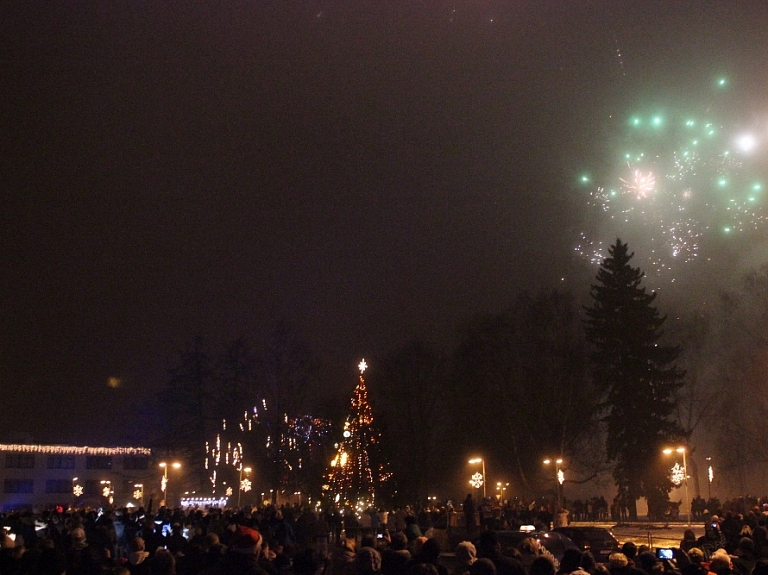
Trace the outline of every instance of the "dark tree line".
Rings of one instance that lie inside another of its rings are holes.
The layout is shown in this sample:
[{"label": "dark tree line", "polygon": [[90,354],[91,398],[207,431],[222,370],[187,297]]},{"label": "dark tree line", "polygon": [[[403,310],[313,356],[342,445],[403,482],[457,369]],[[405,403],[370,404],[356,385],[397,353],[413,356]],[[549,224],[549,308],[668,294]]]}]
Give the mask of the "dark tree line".
[{"label": "dark tree line", "polygon": [[[474,317],[459,328],[454,350],[437,350],[421,340],[408,343],[372,363],[366,375],[374,416],[382,433],[382,445],[397,484],[397,497],[404,501],[424,500],[433,488],[457,494],[464,490],[470,473],[467,458],[480,454],[486,459],[488,479],[509,482],[508,494],[533,495],[555,489],[554,469],[543,466],[543,458],[561,458],[568,482],[588,481],[611,469],[618,489],[634,513],[636,498],[647,497],[651,505],[662,509],[671,486],[668,473],[659,455],[663,442],[686,440],[687,432],[677,421],[683,371],[675,364],[681,349],[663,342],[664,319],[654,306],[655,296],[642,288],[643,271],[631,267],[628,246],[617,240],[591,288],[592,305],[584,309],[573,295],[557,291],[519,294],[506,311]],[[345,404],[334,415],[335,429],[313,453],[289,454],[275,438],[290,435],[291,418],[307,415],[322,417],[317,406],[327,405],[328,388],[318,375],[318,363],[307,343],[288,325],[279,325],[267,342],[257,348],[240,338],[220,353],[212,353],[197,339],[182,353],[157,401],[164,408],[157,445],[199,464],[198,472],[201,489],[211,472],[202,468],[202,447],[220,432],[223,419],[235,425],[252,406],[258,407],[259,427],[243,445],[252,461],[257,460],[261,482],[278,487],[288,481],[306,492],[319,494],[333,443],[338,441]],[[495,484],[488,484],[488,491],[495,494]],[[349,392],[356,380],[350,374]]]},{"label": "dark tree line", "polygon": [[589,439],[595,434],[594,399],[586,374],[585,346],[577,304],[571,296],[556,292],[534,295],[525,294],[518,297],[510,310],[504,313],[478,318],[464,328],[454,360],[454,385],[460,413],[457,422],[461,435],[473,438],[476,450],[488,454],[488,459],[501,474],[510,478],[518,491],[527,494],[541,490],[542,484],[542,461],[545,457],[558,458],[568,455],[568,467],[583,474],[595,465]]},{"label": "dark tree line", "polygon": [[[276,489],[283,484],[298,490],[320,473],[317,460],[324,460],[324,452],[311,457],[298,448],[287,453],[285,442],[290,442],[289,421],[312,413],[311,393],[317,386],[317,364],[308,346],[291,325],[279,324],[265,343],[257,347],[243,338],[237,339],[220,352],[211,351],[200,338],[195,339],[187,349],[180,353],[176,364],[170,369],[168,383],[157,393],[156,404],[157,421],[154,431],[154,445],[163,453],[185,459],[187,467],[186,477],[193,487],[210,493],[212,468],[205,469],[206,451],[219,435],[224,446],[241,444],[246,457],[245,464],[258,468],[260,485]],[[232,483],[236,468],[223,466],[217,471]]]}]

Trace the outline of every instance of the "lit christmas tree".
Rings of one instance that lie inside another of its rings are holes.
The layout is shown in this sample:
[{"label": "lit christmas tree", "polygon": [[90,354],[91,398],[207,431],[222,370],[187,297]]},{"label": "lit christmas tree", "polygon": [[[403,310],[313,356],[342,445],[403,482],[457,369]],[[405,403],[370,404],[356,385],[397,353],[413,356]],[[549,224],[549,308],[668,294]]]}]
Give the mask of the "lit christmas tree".
[{"label": "lit christmas tree", "polygon": [[351,410],[344,425],[343,436],[336,455],[332,461],[329,472],[329,491],[335,502],[341,504],[351,504],[357,507],[364,507],[371,504],[386,482],[392,478],[381,456],[380,437],[373,424],[373,415],[363,375],[367,365],[364,358],[358,366],[360,370],[359,380],[351,399]]}]

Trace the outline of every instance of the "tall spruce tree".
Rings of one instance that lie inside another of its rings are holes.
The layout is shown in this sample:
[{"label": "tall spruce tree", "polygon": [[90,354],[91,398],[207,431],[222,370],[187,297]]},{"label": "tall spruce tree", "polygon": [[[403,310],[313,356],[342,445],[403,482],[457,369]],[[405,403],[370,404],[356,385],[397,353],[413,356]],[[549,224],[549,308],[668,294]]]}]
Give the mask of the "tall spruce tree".
[{"label": "tall spruce tree", "polygon": [[627,506],[632,520],[637,517],[637,498],[646,497],[651,515],[658,513],[666,505],[671,484],[667,467],[661,455],[664,446],[684,438],[683,429],[672,419],[675,412],[675,392],[683,383],[684,372],[675,365],[681,351],[679,347],[660,343],[666,316],[661,316],[654,304],[656,293],[646,293],[646,287],[640,287],[645,274],[638,268],[633,268],[629,263],[634,254],[629,252],[627,244],[619,240],[611,247],[596,276],[597,283],[591,286],[592,305],[586,309],[585,329],[588,341],[592,344],[591,359],[594,383],[601,396],[601,406],[607,434],[607,455],[613,466],[613,473],[619,495]]}]

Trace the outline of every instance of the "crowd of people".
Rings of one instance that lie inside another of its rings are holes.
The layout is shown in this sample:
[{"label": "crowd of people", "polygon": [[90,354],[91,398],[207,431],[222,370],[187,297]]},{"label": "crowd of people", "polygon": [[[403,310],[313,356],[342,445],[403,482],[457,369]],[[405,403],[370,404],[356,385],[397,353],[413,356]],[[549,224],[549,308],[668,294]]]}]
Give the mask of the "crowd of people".
[{"label": "crowd of people", "polygon": [[[340,512],[321,514],[308,508],[271,506],[244,510],[187,510],[162,508],[154,514],[141,509],[99,510],[51,510],[38,514],[23,512],[0,515],[0,575],[768,575],[768,504],[743,514],[728,511],[708,519],[704,535],[697,538],[693,530],[687,531],[678,548],[670,550],[671,558],[661,558],[648,548],[626,542],[620,552],[611,554],[606,564],[597,563],[589,551],[568,548],[558,561],[535,537],[526,537],[515,547],[504,548],[497,529],[472,519],[477,511],[470,499],[461,507],[471,525],[453,531],[466,538],[457,544],[434,530],[441,517],[440,509],[397,508],[391,512],[373,511],[355,515],[356,519],[345,523]],[[541,511],[525,505],[528,512]]]}]

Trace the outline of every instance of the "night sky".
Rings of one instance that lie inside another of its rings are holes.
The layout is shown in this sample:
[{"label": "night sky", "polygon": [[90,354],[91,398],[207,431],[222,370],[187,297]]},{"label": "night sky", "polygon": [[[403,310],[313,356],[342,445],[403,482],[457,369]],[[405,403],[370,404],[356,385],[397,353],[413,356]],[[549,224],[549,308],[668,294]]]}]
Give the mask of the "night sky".
[{"label": "night sky", "polygon": [[375,370],[376,359],[416,336],[449,350],[460,322],[478,313],[503,310],[520,290],[559,287],[586,294],[593,271],[573,253],[586,210],[576,178],[585,165],[604,165],[613,120],[650,95],[664,91],[681,100],[697,101],[704,85],[723,73],[730,78],[740,110],[747,104],[767,118],[768,2],[573,2],[569,1],[327,2],[5,2],[0,10],[0,194],[0,303],[0,438],[27,431],[38,441],[108,442],[123,410],[163,385],[177,354],[198,334],[215,346],[244,334],[258,342],[281,320],[293,321],[334,375],[327,385],[353,387],[360,356]]}]

